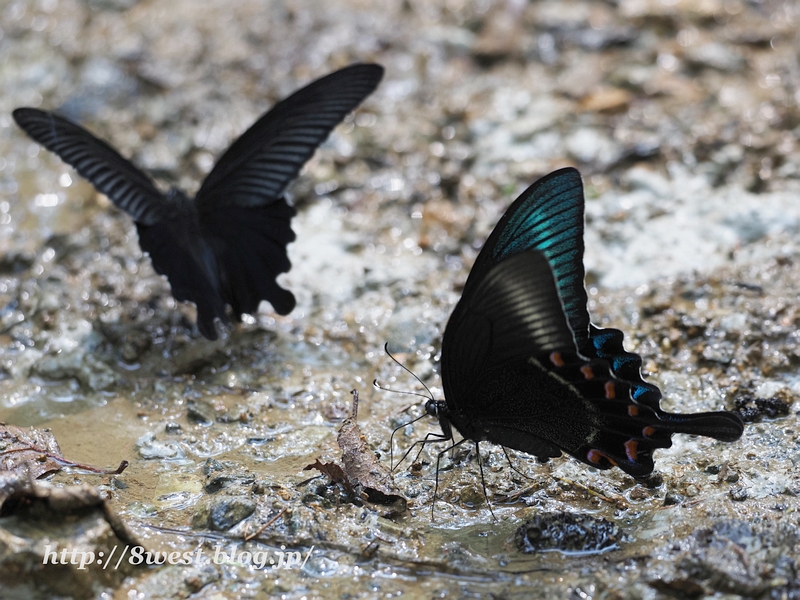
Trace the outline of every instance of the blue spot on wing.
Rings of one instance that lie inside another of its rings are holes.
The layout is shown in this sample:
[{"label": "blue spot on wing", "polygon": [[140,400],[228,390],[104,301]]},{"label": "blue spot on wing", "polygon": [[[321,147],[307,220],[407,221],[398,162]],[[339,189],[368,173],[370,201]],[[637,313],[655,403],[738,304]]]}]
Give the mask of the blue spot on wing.
[{"label": "blue spot on wing", "polygon": [[643,380],[640,370],[642,365],[642,359],[638,354],[626,352],[623,345],[624,334],[618,329],[599,329],[592,325],[589,329],[589,342],[581,349],[581,353],[590,358],[601,358],[608,361],[614,375],[630,384],[632,398],[639,403],[650,407],[660,415],[664,414],[659,405],[662,396],[658,387]]},{"label": "blue spot on wing", "polygon": [[587,310],[587,298],[584,286],[583,243],[584,200],[582,183],[578,171],[572,168],[566,168],[554,172],[536,182],[523,193],[508,210],[485,245],[493,261],[498,262],[516,254],[532,249],[540,250],[547,259],[555,277],[559,294],[578,348],[582,347],[588,339],[589,316]]}]

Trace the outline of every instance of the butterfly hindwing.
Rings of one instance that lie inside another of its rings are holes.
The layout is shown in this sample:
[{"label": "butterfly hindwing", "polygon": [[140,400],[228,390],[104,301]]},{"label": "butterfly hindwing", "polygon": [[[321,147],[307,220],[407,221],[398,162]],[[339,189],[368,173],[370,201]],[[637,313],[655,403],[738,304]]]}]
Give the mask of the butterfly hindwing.
[{"label": "butterfly hindwing", "polygon": [[224,303],[220,291],[220,284],[216,276],[215,257],[200,236],[195,236],[193,240],[187,239],[187,223],[181,223],[179,219],[172,218],[152,226],[137,224],[137,228],[141,249],[149,254],[153,266],[156,272],[167,277],[173,297],[179,301],[190,301],[196,304],[197,312],[197,323],[200,333],[208,339],[214,340],[218,337],[214,323],[215,318],[224,323],[228,322]]},{"label": "butterfly hindwing", "polygon": [[295,305],[294,295],[278,285],[275,279],[280,273],[287,272],[291,266],[287,253],[286,245],[296,239],[291,227],[291,220],[296,211],[282,198],[270,206],[253,208],[229,207],[216,212],[213,229],[207,228],[204,235],[213,249],[220,266],[221,292],[226,303],[232,307],[234,315],[255,314],[261,300],[268,300],[276,313],[283,315],[290,313]]},{"label": "butterfly hindwing", "polygon": [[236,140],[221,157],[204,181],[196,197],[196,202],[201,213],[224,206],[256,207],[266,205],[279,199],[288,185],[320,144],[324,142],[332,130],[376,88],[383,74],[383,68],[374,64],[357,64],[339,70],[315,81],[278,103]]},{"label": "butterfly hindwing", "polygon": [[623,346],[624,334],[619,330],[611,328],[600,329],[590,324],[588,344],[587,342],[580,350],[581,354],[589,358],[597,357],[606,360],[615,376],[626,381],[631,385],[633,398],[639,403],[646,405],[655,410],[660,410],[661,392],[657,386],[644,381],[641,375],[642,359],[638,354],[627,352]]},{"label": "butterfly hindwing", "polygon": [[154,225],[163,219],[166,213],[165,198],[155,186],[151,179],[105,142],[97,138],[83,128],[58,115],[34,108],[18,108],[13,113],[13,117],[19,126],[33,139],[58,156],[94,185],[96,189],[107,196],[117,206],[131,215],[136,222],[146,225]]}]

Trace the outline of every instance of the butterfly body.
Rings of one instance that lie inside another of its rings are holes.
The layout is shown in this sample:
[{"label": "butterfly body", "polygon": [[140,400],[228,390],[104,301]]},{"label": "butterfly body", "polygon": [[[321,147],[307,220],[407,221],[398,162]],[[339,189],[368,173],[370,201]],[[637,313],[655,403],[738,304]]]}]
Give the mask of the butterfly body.
[{"label": "butterfly body", "polygon": [[723,411],[687,415],[664,412],[660,407],[661,391],[641,378],[641,357],[624,350],[622,331],[598,328],[590,323],[583,280],[583,192],[579,173],[573,169],[561,169],[537,181],[512,204],[484,245],[466,282],[464,291],[446,326],[442,346],[442,376],[445,400],[427,402],[425,411],[439,419],[444,439],[452,439],[452,428],[474,442],[487,441],[525,452],[544,460],[567,453],[585,463],[604,470],[616,466],[638,478],[653,471],[653,449],[670,447],[673,433],[699,434],[727,441],[738,439],[744,426],[738,416]]},{"label": "butterfly body", "polygon": [[193,302],[197,305],[199,331],[208,339],[217,339],[215,321],[228,322],[226,306],[230,306],[236,321],[244,314],[254,314],[262,300],[269,301],[277,314],[288,314],[296,306],[293,294],[278,285],[275,277],[291,268],[286,246],[296,238],[290,224],[295,212],[283,195],[286,187],[335,126],[377,87],[383,73],[382,66],[358,63],[320,78],[275,105],[229,147],[203,182],[196,196],[191,199],[175,188],[164,194],[156,188],[152,180],[105,142],[63,117],[33,108],[16,109],[12,116],[27,134],[58,155],[135,220],[141,249],[149,255],[157,273],[167,276],[175,300]]}]

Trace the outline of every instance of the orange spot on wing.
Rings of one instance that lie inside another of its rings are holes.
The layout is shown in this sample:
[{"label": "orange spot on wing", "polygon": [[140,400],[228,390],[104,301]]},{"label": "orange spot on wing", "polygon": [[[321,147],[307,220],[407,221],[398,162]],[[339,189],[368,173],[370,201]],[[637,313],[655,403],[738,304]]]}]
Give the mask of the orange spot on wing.
[{"label": "orange spot on wing", "polygon": [[637,462],[638,448],[638,442],[632,439],[624,444],[627,456],[633,462]]},{"label": "orange spot on wing", "polygon": [[560,353],[558,352],[552,352],[549,357],[551,361],[555,366],[560,367],[564,366],[565,363]]},{"label": "orange spot on wing", "polygon": [[580,368],[580,369],[586,379],[589,380],[594,378],[594,374],[592,369],[590,365],[586,365]]},{"label": "orange spot on wing", "polygon": [[639,408],[635,405],[628,405],[627,409],[628,413],[629,416],[634,417],[638,416],[639,414]]},{"label": "orange spot on wing", "polygon": [[613,381],[608,381],[605,385],[605,394],[607,399],[615,399],[615,385]]},{"label": "orange spot on wing", "polygon": [[656,428],[655,428],[651,426],[648,426],[643,428],[643,436],[646,437],[652,437],[657,432]]},{"label": "orange spot on wing", "polygon": [[604,460],[609,462],[612,466],[617,466],[616,462],[603,452],[594,449],[587,451],[587,459],[592,463],[598,466],[603,466],[602,461]]}]

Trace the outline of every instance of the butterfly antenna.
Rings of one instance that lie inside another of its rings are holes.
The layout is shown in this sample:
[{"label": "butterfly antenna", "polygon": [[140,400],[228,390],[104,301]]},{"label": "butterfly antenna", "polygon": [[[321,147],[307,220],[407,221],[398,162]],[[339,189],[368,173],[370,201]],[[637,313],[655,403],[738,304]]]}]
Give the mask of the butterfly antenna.
[{"label": "butterfly antenna", "polygon": [[399,366],[415,378],[425,389],[428,393],[428,397],[430,400],[434,400],[433,394],[428,387],[420,378],[404,365],[397,360],[390,352],[388,349],[388,342],[385,342],[384,349],[387,355]]},{"label": "butterfly antenna", "polygon": [[[401,394],[418,396],[429,400],[433,400],[433,398],[424,394],[408,391],[392,389],[387,387],[382,386],[379,384],[377,378],[373,382],[373,386],[378,389],[382,391],[386,391]],[[401,412],[407,411],[410,406],[402,410]]]},{"label": "butterfly antenna", "polygon": [[[429,415],[424,412],[421,416],[399,426],[394,429],[390,437],[390,466],[392,471],[395,469],[392,467],[393,461],[393,438],[396,431]],[[381,386],[376,379],[373,382],[373,386],[380,390],[402,394],[419,396],[428,400],[433,400],[433,398],[419,393],[407,391],[396,390]],[[414,405],[410,405],[399,412],[405,412]]]}]

